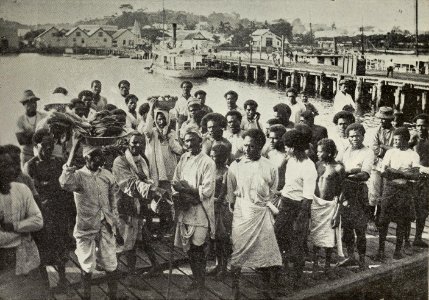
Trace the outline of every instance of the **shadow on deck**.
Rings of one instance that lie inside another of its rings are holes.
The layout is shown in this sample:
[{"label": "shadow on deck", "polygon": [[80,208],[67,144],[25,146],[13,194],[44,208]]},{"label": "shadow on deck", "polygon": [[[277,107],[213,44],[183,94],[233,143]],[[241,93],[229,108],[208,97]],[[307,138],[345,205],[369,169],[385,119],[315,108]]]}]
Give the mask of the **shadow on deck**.
[{"label": "shadow on deck", "polygon": [[[282,281],[284,296],[278,299],[343,299],[347,298],[370,299],[427,299],[428,295],[427,289],[428,253],[427,249],[413,248],[413,254],[400,260],[392,260],[395,243],[395,225],[391,224],[386,245],[387,262],[382,264],[372,260],[378,249],[378,236],[372,232],[367,232],[367,270],[359,271],[357,267],[340,268],[332,266],[332,271],[327,276],[321,271],[313,271],[311,262],[307,260],[304,272],[304,285],[298,289],[293,289],[292,280],[287,271],[283,273]],[[0,299],[47,299],[48,289],[55,299],[81,299],[83,291],[80,282],[80,269],[75,254],[70,251],[70,258],[67,264],[66,270],[69,287],[67,292],[57,289],[58,274],[53,267],[48,267],[50,282],[50,288],[45,287],[36,270],[31,276],[15,276],[13,272],[7,272],[0,274]],[[120,272],[117,274],[119,282],[118,295],[126,296],[130,299],[167,299],[168,274],[171,240],[162,240],[153,242],[162,271],[156,276],[147,274],[150,267],[149,260],[144,252],[138,251],[136,283],[129,284],[125,259],[120,256],[118,268]],[[186,255],[179,249],[175,248],[173,252],[173,271],[171,279],[170,299],[193,299],[194,295],[185,293],[185,289],[191,282],[191,272]],[[243,269],[240,284],[241,299],[262,299],[260,276],[252,269]],[[206,283],[206,300],[225,299],[232,299],[231,277],[227,276],[220,281],[208,276]],[[93,277],[92,288],[92,299],[103,299],[107,297],[107,288],[105,272],[96,272]],[[423,237],[427,243],[429,239],[429,222],[427,221]],[[335,252],[333,256],[333,264],[337,261],[338,257]],[[413,222],[411,236],[414,236],[415,225]],[[323,265],[323,251],[321,251],[320,261]],[[214,261],[209,261],[208,265],[213,265]]]}]

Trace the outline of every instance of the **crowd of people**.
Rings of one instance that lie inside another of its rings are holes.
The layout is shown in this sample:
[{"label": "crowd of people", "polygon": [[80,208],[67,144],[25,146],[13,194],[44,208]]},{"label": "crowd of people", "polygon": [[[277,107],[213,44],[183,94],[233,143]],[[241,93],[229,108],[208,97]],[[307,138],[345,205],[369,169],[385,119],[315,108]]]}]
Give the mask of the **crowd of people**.
[{"label": "crowd of people", "polygon": [[[17,122],[16,136],[20,147],[13,145],[0,145],[0,270],[14,268],[17,275],[26,274],[37,267],[49,286],[47,266],[54,266],[59,273],[59,286],[67,287],[65,266],[71,249],[75,251],[82,273],[83,299],[91,299],[91,276],[96,269],[106,271],[109,299],[118,299],[116,277],[118,258],[123,255],[128,269],[127,284],[139,286],[139,275],[136,266],[138,246],[145,251],[152,265],[150,272],[156,275],[160,270],[152,242],[154,238],[164,238],[174,235],[174,245],[187,253],[194,280],[188,290],[203,298],[206,275],[222,278],[230,271],[234,298],[240,298],[239,279],[243,267],[255,268],[262,277],[264,298],[273,298],[283,290],[279,283],[282,268],[288,268],[296,286],[302,283],[306,256],[312,258],[314,268],[318,270],[321,247],[325,252],[323,269],[327,274],[331,271],[333,248],[337,248],[339,259],[337,267],[356,265],[363,271],[366,267],[366,232],[368,226],[379,231],[379,249],[375,259],[383,262],[390,253],[385,253],[385,242],[390,221],[397,224],[394,260],[412,254],[412,247],[427,247],[422,235],[429,207],[429,160],[429,115],[418,114],[411,125],[405,126],[402,114],[389,107],[380,107],[376,115],[380,120],[380,126],[369,145],[364,145],[365,129],[354,117],[354,101],[346,91],[346,82],[342,80],[334,105],[333,125],[336,133],[329,137],[326,128],[314,123],[318,112],[305,94],[300,101],[294,89],[287,89],[284,102],[272,107],[272,116],[260,116],[256,100],[248,99],[241,108],[237,103],[239,95],[234,91],[227,91],[224,96],[227,113],[223,115],[212,110],[206,102],[207,92],[199,90],[192,94],[193,84],[185,80],[181,85],[182,93],[171,111],[159,106],[156,100],[138,105],[140,99],[130,92],[131,84],[126,80],[119,81],[118,88],[122,98],[118,108],[101,95],[101,81],[93,80],[90,90],[82,91],[66,105],[47,105],[44,113],[37,110],[39,98],[30,90],[25,91],[21,102],[25,110]],[[121,144],[101,147],[91,146],[71,131],[65,133],[48,124],[51,110],[66,111],[85,121],[91,120],[99,111],[107,110],[126,116],[126,138]],[[208,252],[214,252],[217,267],[206,271]],[[68,99],[67,89],[60,87],[53,92],[63,99]],[[416,228],[413,244],[409,241],[411,224],[415,219]],[[152,221],[159,218],[159,227]]]}]

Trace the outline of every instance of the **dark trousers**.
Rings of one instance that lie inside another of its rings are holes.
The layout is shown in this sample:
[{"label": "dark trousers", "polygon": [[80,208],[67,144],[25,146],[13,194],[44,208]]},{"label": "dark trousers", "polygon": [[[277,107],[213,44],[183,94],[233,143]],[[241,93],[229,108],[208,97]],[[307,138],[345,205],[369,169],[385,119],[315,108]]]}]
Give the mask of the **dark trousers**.
[{"label": "dark trousers", "polygon": [[305,263],[304,258],[306,246],[305,244],[308,231],[309,213],[307,209],[302,208],[301,201],[296,201],[283,197],[279,214],[277,215],[274,227],[275,232],[279,247],[281,252],[284,253],[284,259],[292,261],[294,263],[294,267],[300,274]]},{"label": "dark trousers", "polygon": [[[353,228],[354,227],[348,226],[344,226],[343,229],[343,239],[342,239],[347,249],[349,257],[354,251],[354,246],[356,241],[356,245],[359,255],[365,255],[366,251],[366,234],[365,236],[367,226],[365,225],[366,226],[361,226]],[[355,237],[355,233],[356,235],[356,240]]]}]

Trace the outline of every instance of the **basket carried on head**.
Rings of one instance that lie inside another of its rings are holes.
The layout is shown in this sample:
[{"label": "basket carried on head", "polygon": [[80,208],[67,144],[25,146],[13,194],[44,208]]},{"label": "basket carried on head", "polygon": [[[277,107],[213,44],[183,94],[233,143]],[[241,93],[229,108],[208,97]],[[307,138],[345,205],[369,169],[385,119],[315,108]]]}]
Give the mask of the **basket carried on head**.
[{"label": "basket carried on head", "polygon": [[107,137],[91,136],[83,136],[84,140],[83,143],[90,146],[107,146],[114,145],[120,143],[120,140],[124,138],[129,134],[125,133],[118,136]]},{"label": "basket carried on head", "polygon": [[147,99],[150,104],[154,104],[155,108],[157,108],[163,110],[170,110],[174,108],[176,103],[178,99],[178,97],[173,97],[169,95],[165,95],[167,96],[152,96]]}]

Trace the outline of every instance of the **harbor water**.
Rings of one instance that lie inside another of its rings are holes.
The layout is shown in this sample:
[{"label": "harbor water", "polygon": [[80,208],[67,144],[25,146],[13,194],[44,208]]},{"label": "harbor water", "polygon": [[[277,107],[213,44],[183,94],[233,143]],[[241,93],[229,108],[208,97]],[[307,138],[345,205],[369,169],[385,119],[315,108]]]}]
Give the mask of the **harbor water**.
[{"label": "harbor water", "polygon": [[[53,90],[60,86],[65,87],[69,92],[68,98],[75,98],[80,91],[91,88],[91,81],[98,78],[102,83],[102,95],[106,97],[109,102],[121,108],[125,107],[118,90],[118,82],[123,79],[130,81],[131,85],[130,92],[138,96],[140,100],[138,106],[145,101],[147,97],[155,95],[172,95],[179,96],[181,92],[180,85],[181,79],[165,77],[157,73],[150,74],[144,68],[145,64],[141,61],[137,60],[108,57],[104,59],[84,60],[79,60],[72,57],[58,56],[48,56],[37,54],[22,54],[15,56],[0,56],[0,120],[0,144],[17,143],[15,136],[16,119],[25,111],[20,101],[24,90],[31,89],[40,99],[38,109],[43,110],[44,104],[48,102]],[[193,92],[203,88],[207,93],[206,104],[210,106],[217,112],[226,113],[226,104],[223,94],[229,90],[235,90],[239,95],[238,105],[242,106],[246,99],[255,99],[259,104],[258,110],[261,114],[261,119],[266,120],[272,117],[272,108],[275,104],[286,101],[285,91],[277,89],[273,84],[269,86],[218,78],[206,78],[192,81],[194,85]],[[309,99],[319,111],[320,115],[316,117],[315,123],[327,127],[330,133],[333,129],[332,118],[334,114],[331,101],[318,99]],[[362,119],[366,128],[373,129],[378,124],[377,120],[368,115]],[[370,140],[367,134],[366,141]]]}]

